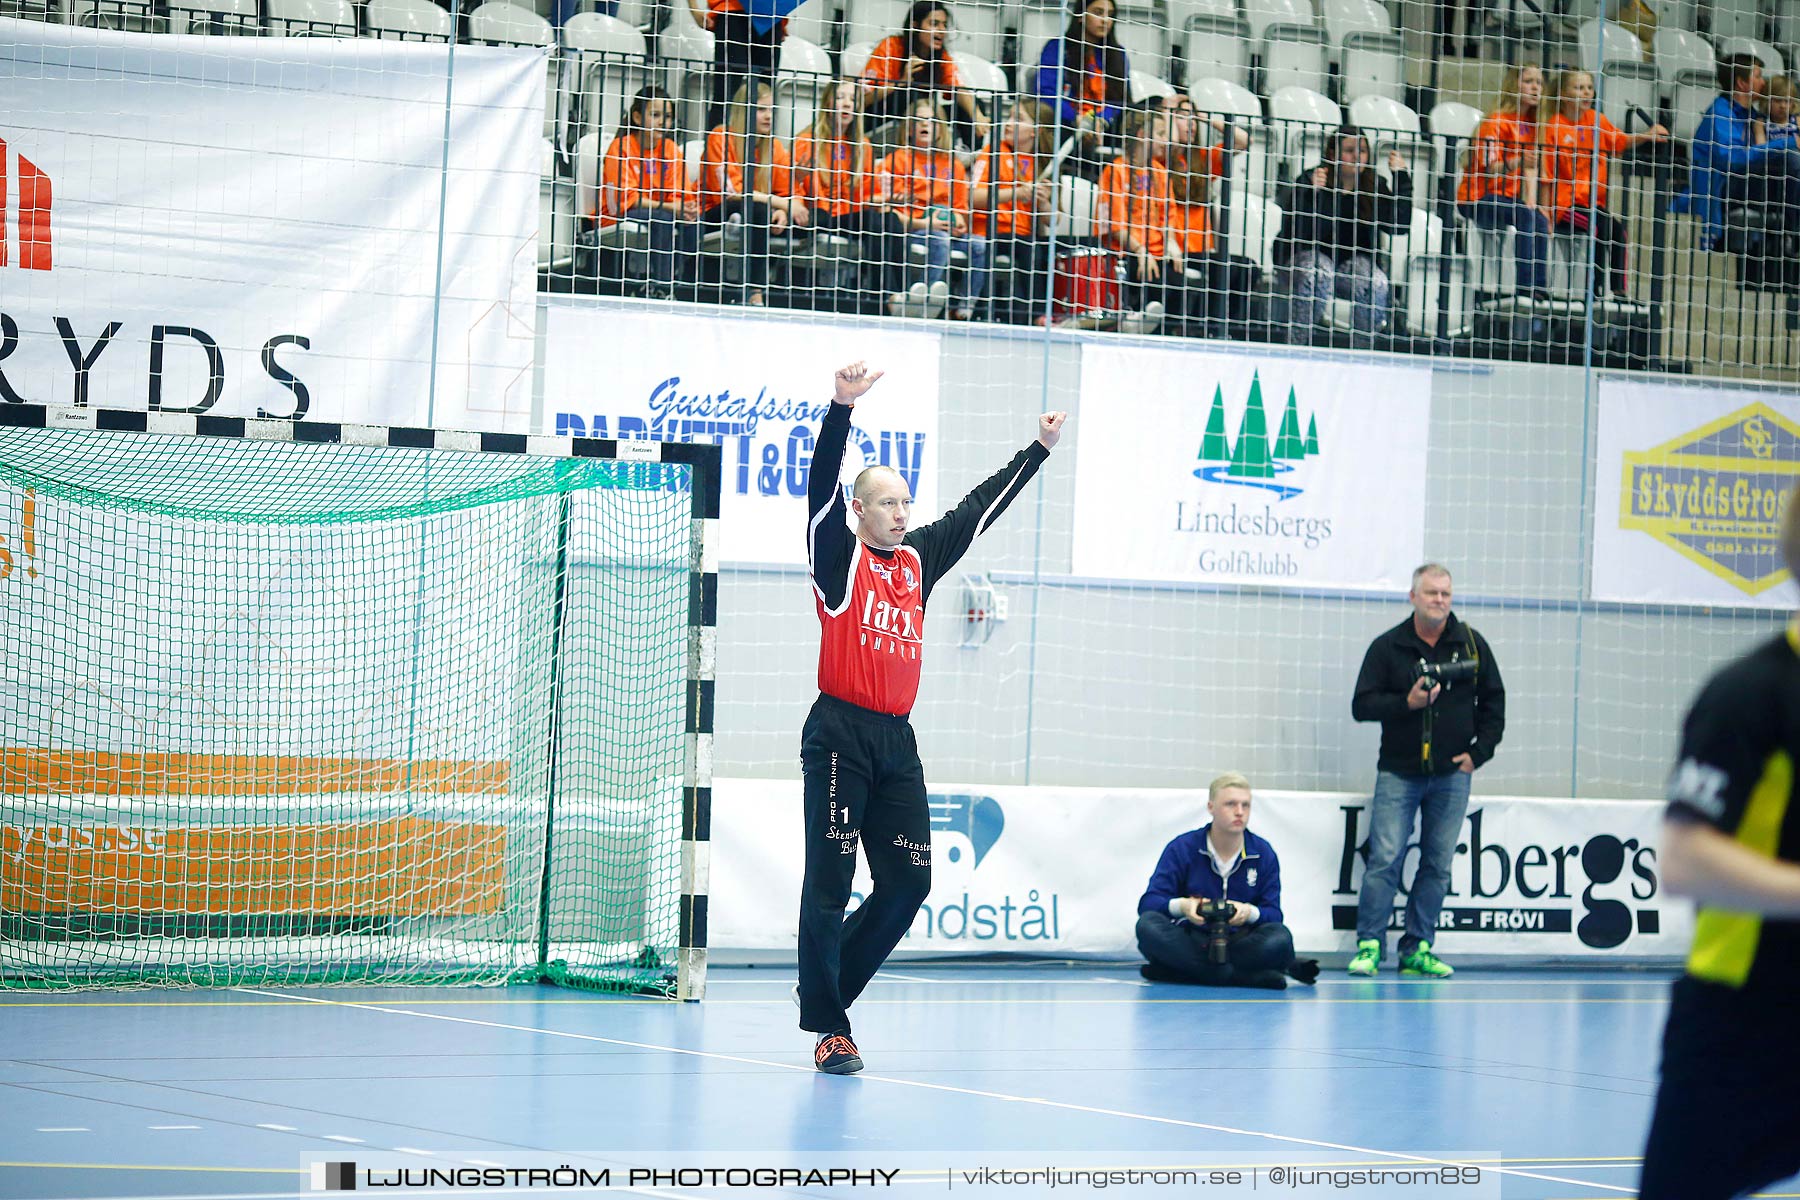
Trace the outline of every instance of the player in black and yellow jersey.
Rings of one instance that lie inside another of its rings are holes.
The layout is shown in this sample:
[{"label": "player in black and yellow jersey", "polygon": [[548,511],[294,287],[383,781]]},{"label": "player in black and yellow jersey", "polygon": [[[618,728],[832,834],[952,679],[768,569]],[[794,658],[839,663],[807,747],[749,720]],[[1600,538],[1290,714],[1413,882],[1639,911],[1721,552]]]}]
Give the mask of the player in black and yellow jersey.
[{"label": "player in black and yellow jersey", "polygon": [[[1679,762],[1672,773],[1661,857],[1663,880],[1670,891],[1699,902],[1695,936],[1685,975],[1676,983],[1664,1039],[1661,1081],[1644,1160],[1639,1200],[1712,1200],[1742,1195],[1800,1171],[1800,894],[1800,796],[1796,796],[1796,769],[1800,764],[1800,621],[1798,616],[1782,634],[1717,672],[1698,696],[1684,724]],[[1790,497],[1780,543],[1791,572],[1800,579],[1800,501]]]}]

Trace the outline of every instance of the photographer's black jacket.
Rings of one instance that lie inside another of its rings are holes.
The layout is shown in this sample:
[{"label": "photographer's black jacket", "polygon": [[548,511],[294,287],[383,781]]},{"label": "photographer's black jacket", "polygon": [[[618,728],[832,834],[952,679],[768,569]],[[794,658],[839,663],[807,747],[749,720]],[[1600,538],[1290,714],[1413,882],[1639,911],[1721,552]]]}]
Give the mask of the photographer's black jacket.
[{"label": "photographer's black jacket", "polygon": [[[1378,769],[1406,775],[1447,774],[1458,769],[1453,758],[1468,751],[1476,768],[1490,760],[1505,731],[1505,695],[1501,675],[1485,637],[1451,613],[1435,647],[1428,646],[1416,633],[1412,615],[1376,638],[1367,650],[1354,690],[1351,713],[1356,721],[1379,721],[1382,727]],[[1464,682],[1443,687],[1434,706],[1432,759],[1429,772],[1423,768],[1421,753],[1425,710],[1408,709],[1405,698],[1417,675],[1416,664],[1422,658],[1432,663],[1465,660],[1476,654],[1480,664],[1473,684]]]}]

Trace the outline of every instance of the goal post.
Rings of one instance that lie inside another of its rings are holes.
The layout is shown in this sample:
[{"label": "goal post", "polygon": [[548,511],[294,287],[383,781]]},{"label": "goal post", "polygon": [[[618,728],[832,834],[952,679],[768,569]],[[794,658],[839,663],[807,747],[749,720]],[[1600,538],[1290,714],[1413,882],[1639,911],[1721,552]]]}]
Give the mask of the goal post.
[{"label": "goal post", "polygon": [[302,983],[500,983],[533,980],[697,998],[704,992],[720,471],[718,447],[5,404],[0,419],[0,987],[271,985]]}]

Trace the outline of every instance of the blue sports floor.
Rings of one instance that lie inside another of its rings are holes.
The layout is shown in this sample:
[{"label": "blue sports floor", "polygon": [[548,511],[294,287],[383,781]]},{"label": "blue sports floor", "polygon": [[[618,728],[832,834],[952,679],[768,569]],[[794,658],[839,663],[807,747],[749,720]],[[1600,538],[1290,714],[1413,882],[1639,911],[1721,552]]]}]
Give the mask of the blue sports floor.
[{"label": "blue sports floor", "polygon": [[[554,1166],[578,1151],[708,1150],[886,1154],[927,1150],[1183,1152],[1209,1164],[1325,1151],[1334,1163],[1392,1163],[1421,1152],[1498,1151],[1502,1196],[1524,1200],[1632,1196],[1651,1101],[1668,980],[1663,973],[1462,971],[1454,981],[1354,980],[1329,971],[1317,987],[1269,993],[1146,984],[1126,968],[1077,966],[904,966],[882,974],[853,1010],[867,1071],[851,1078],[816,1074],[790,998],[791,971],[714,968],[704,1004],[598,997],[560,989],[298,988],[0,995],[0,1197],[246,1197],[311,1194],[302,1159],[398,1151],[424,1163],[495,1162],[527,1152]],[[665,1186],[637,1190],[652,1196],[726,1195]],[[847,1194],[829,1187],[780,1195]]]}]

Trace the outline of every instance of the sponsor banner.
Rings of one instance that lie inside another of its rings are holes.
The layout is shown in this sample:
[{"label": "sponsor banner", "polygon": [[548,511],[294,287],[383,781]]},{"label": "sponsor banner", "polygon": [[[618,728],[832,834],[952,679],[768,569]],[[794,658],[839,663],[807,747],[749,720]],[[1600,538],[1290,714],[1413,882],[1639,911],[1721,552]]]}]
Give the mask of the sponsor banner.
[{"label": "sponsor banner", "polygon": [[1759,391],[1674,386],[1606,378],[1600,381],[1594,502],[1593,595],[1597,600],[1792,609],[1800,599],[1778,550],[1779,532],[1788,494],[1800,478],[1800,397]]},{"label": "sponsor banner", "polygon": [[368,39],[251,39],[133,34],[0,18],[0,197],[0,401],[522,431],[529,424],[545,51],[459,46],[449,90],[444,47]]},{"label": "sponsor banner", "polygon": [[[1135,956],[1136,904],[1167,841],[1207,821],[1205,790],[943,787],[930,793],[932,844],[913,851],[932,861],[932,892],[900,948],[908,951]],[[1691,910],[1664,896],[1656,857],[1663,807],[1661,801],[1595,801],[1477,796],[1464,822],[1434,945],[1447,954],[1561,957],[1614,954],[1636,958],[1682,955],[1692,934]],[[731,852],[713,854],[710,941],[719,950],[793,950],[802,861],[800,780],[716,779],[713,842]],[[1280,862],[1285,920],[1303,953],[1347,952],[1354,948],[1356,908],[1369,821],[1367,795],[1259,791],[1250,827],[1273,844]],[[852,907],[868,894],[870,881],[860,856]],[[1404,890],[1397,897],[1390,929],[1403,928]],[[1416,865],[1416,844],[1407,857],[1406,880]]]},{"label": "sponsor banner", "polygon": [[1073,535],[1073,571],[1083,576],[1404,591],[1423,553],[1426,458],[1432,372],[1423,367],[1318,362],[1261,355],[1227,355],[1198,350],[1087,346],[1082,353],[1082,394]]},{"label": "sponsor banner", "polygon": [[[640,311],[626,308],[581,307],[547,303],[542,433],[718,443],[724,448],[721,558],[729,563],[805,564],[807,473],[816,431],[832,396],[832,373],[846,363],[862,359],[887,375],[857,406],[842,475],[847,483],[868,465],[891,465],[905,478],[914,496],[915,525],[936,516],[939,337],[931,333]],[[1034,432],[1022,428],[1020,445]]]},{"label": "sponsor banner", "polygon": [[467,915],[499,912],[503,906],[506,832],[503,826],[407,816],[373,821],[287,825],[191,826],[58,823],[0,825],[0,908],[13,913],[89,913]]}]

